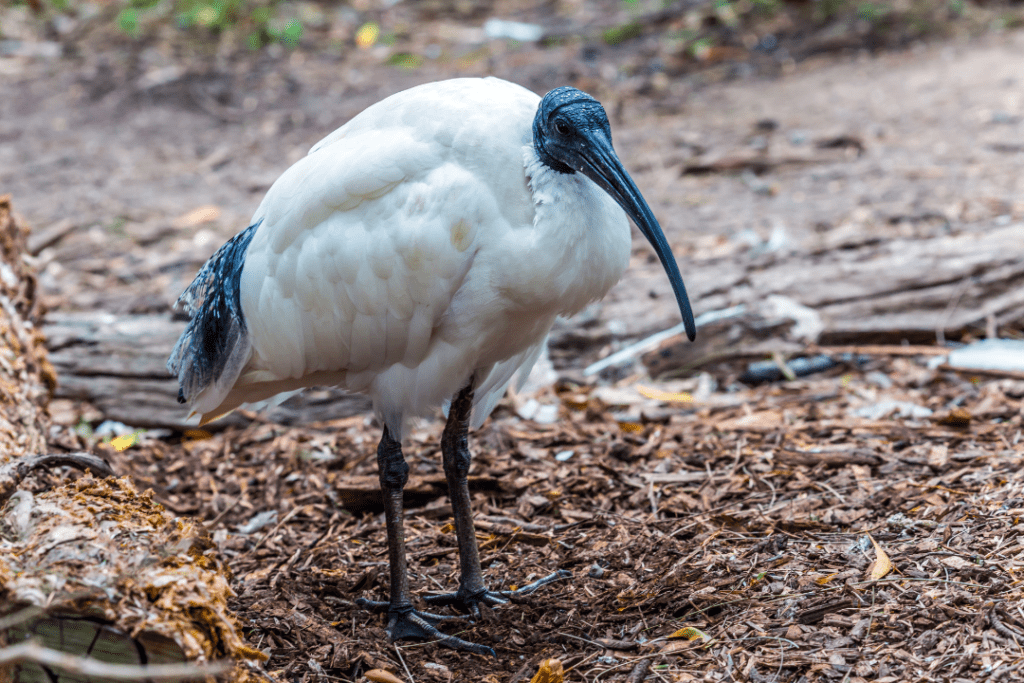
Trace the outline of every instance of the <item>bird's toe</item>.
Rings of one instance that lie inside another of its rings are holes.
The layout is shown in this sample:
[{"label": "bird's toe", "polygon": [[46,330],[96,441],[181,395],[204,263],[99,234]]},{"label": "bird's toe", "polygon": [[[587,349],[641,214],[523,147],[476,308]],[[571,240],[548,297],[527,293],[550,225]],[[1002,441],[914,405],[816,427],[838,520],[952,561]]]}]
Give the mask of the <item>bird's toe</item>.
[{"label": "bird's toe", "polygon": [[481,612],[480,605],[486,605],[492,607],[508,603],[507,593],[486,590],[486,589],[470,593],[461,589],[455,592],[425,596],[423,598],[428,604],[436,606],[451,606],[459,612],[471,614],[476,619],[481,618]]},{"label": "bird's toe", "polygon": [[555,572],[531,583],[520,587],[510,593],[517,595],[523,595],[528,594],[541,587],[562,579],[571,578],[572,574],[569,570],[559,570]]},{"label": "bird's toe", "polygon": [[447,621],[458,617],[435,615],[410,609],[406,610],[389,612],[389,622],[387,628],[389,638],[393,641],[410,638],[433,640],[446,647],[492,657],[497,657],[495,652],[491,647],[471,642],[442,632],[431,622]]},{"label": "bird's toe", "polygon": [[362,598],[358,598],[354,601],[359,607],[365,610],[377,613],[387,612],[390,606],[389,601],[375,601]]},{"label": "bird's toe", "polygon": [[480,605],[486,605],[492,607],[506,604],[510,601],[533,592],[539,588],[559,580],[571,577],[571,573],[567,570],[560,570],[514,590],[506,591],[492,591],[483,589],[472,592],[461,587],[455,592],[424,596],[424,600],[429,604],[436,606],[452,606],[459,612],[472,614],[476,619],[481,617]]}]

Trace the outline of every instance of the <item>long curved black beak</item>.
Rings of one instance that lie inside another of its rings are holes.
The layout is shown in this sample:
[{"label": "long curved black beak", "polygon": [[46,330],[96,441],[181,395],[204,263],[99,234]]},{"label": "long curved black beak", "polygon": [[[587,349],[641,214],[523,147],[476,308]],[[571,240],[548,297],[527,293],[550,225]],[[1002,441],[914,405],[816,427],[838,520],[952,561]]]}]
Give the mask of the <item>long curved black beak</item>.
[{"label": "long curved black beak", "polygon": [[624,209],[653,247],[667,274],[676,298],[689,341],[695,340],[696,330],[692,310],[677,263],[660,226],[647,203],[618,158],[608,137],[598,128],[586,132],[586,142],[576,150],[579,167],[575,169],[588,177],[601,187]]}]

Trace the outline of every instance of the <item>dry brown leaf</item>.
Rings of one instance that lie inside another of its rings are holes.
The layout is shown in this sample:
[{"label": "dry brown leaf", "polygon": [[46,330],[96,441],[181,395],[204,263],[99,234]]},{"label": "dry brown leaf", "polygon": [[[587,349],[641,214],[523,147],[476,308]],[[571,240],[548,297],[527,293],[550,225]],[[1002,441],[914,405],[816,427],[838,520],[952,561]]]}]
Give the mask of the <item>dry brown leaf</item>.
[{"label": "dry brown leaf", "polygon": [[395,675],[383,669],[373,669],[365,672],[364,677],[374,683],[405,683]]},{"label": "dry brown leaf", "polygon": [[879,580],[888,574],[893,570],[893,566],[888,556],[882,548],[869,533],[868,537],[875,549],[876,553],[876,558],[871,566],[869,574],[871,580]]},{"label": "dry brown leaf", "polygon": [[719,432],[734,431],[743,431],[764,432],[773,431],[783,425],[783,417],[781,411],[775,410],[766,410],[756,412],[736,418],[722,420],[714,424],[714,428]]},{"label": "dry brown leaf", "polygon": [[672,654],[696,649],[700,647],[700,644],[687,640],[680,640],[671,640],[663,645],[660,651],[661,654]]},{"label": "dry brown leaf", "polygon": [[542,661],[537,672],[531,679],[530,683],[563,683],[564,679],[564,673],[562,661],[553,658]]},{"label": "dry brown leaf", "polygon": [[971,562],[959,556],[948,556],[941,559],[941,563],[954,569],[961,569],[976,566]]}]

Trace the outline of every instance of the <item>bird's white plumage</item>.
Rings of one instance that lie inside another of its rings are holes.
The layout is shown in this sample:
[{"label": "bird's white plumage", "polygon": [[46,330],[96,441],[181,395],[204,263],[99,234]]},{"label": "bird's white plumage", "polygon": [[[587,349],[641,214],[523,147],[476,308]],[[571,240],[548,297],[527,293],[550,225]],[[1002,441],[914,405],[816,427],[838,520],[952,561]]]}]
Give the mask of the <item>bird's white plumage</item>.
[{"label": "bird's white plumage", "polygon": [[626,215],[613,199],[582,174],[560,174],[541,163],[533,149],[531,127],[540,97],[518,86],[494,78],[445,81],[407,90],[373,105],[313,147],[309,155],[287,170],[271,188],[252,219],[260,224],[249,245],[240,279],[241,309],[248,328],[246,359],[236,377],[223,377],[192,399],[194,411],[212,418],[240,405],[306,386],[334,384],[369,395],[392,434],[401,435],[404,418],[430,412],[476,377],[473,424],[482,423],[517,371],[531,367],[557,314],[570,315],[604,295],[623,273],[629,258],[630,236]]}]

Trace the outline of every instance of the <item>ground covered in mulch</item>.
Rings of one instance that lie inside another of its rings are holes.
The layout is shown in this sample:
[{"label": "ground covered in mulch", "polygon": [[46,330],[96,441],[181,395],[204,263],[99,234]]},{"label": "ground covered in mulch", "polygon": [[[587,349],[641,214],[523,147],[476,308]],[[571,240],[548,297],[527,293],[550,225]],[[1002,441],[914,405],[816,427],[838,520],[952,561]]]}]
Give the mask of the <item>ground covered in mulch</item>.
[{"label": "ground covered in mulch", "polygon": [[[271,656],[267,666],[281,681],[356,680],[368,669],[385,669],[408,681],[528,681],[547,657],[560,659],[570,681],[628,680],[706,680],[910,681],[915,680],[1014,680],[1024,659],[1024,617],[1019,572],[1024,571],[1020,516],[1024,511],[1024,474],[1020,473],[1023,381],[964,376],[928,369],[929,349],[906,349],[827,376],[747,389],[725,376],[665,384],[628,378],[609,390],[560,382],[546,399],[558,403],[561,420],[546,426],[519,419],[508,402],[471,439],[475,455],[470,484],[485,576],[493,588],[510,588],[563,568],[573,576],[488,614],[484,622],[452,626],[449,631],[496,648],[497,661],[416,642],[387,643],[382,618],[355,607],[355,598],[387,596],[386,538],[374,471],[378,427],[361,417],[291,429],[257,421],[244,430],[189,435],[178,445],[152,440],[120,453],[100,444],[110,458],[173,510],[206,519],[235,576],[237,610],[253,643]],[[439,421],[415,427],[406,449],[412,472],[407,499],[411,584],[421,594],[457,588],[458,560],[439,456]]]}]

